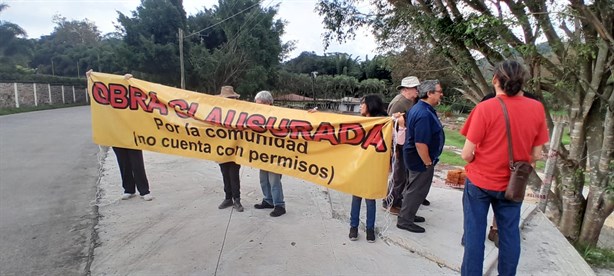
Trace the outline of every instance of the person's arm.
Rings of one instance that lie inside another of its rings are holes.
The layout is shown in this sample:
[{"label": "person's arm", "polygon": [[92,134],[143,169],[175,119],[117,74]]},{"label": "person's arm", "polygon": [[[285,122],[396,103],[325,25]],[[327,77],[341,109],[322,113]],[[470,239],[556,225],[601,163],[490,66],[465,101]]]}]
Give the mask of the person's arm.
[{"label": "person's arm", "polygon": [[433,165],[432,161],[430,157],[429,152],[428,145],[423,143],[418,143],[416,142],[415,144],[418,154],[422,160],[425,166],[428,168]]},{"label": "person's arm", "polygon": [[461,154],[461,158],[467,162],[468,163],[472,162],[474,159],[474,153],[476,146],[475,144],[470,141],[471,140],[466,139]]},{"label": "person's arm", "polygon": [[397,119],[397,123],[399,127],[404,129],[405,127],[405,122],[404,113],[400,112],[397,112],[391,115],[395,119]]},{"label": "person's arm", "polygon": [[541,159],[543,156],[542,152],[543,146],[544,145],[539,145],[541,146],[536,146],[532,148],[532,154],[531,152],[532,159],[531,164],[534,168],[535,167],[536,161]]}]

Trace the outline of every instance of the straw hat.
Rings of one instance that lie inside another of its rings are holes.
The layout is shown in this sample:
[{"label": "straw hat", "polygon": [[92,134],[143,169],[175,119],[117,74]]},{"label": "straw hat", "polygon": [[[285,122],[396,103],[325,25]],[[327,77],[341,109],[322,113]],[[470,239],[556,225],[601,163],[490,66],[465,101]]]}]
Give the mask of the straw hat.
[{"label": "straw hat", "polygon": [[420,82],[417,77],[413,76],[402,78],[401,85],[397,86],[397,90],[399,90],[403,88],[413,88],[418,86],[419,84],[420,86]]},{"label": "straw hat", "polygon": [[218,96],[224,97],[227,98],[239,98],[240,96],[240,94],[236,93],[233,88],[232,86],[224,86],[221,88],[221,92]]}]

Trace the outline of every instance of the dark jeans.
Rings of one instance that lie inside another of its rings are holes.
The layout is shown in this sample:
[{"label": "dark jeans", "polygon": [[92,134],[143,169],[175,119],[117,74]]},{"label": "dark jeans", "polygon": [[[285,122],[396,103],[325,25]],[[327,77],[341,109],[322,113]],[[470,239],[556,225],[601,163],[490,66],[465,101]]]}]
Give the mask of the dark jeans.
[{"label": "dark jeans", "polygon": [[467,178],[465,184],[463,199],[464,229],[464,253],[461,274],[469,276],[478,275],[482,275],[483,267],[487,218],[489,207],[492,205],[498,229],[499,240],[498,274],[504,276],[515,275],[521,251],[520,246],[520,235],[519,226],[521,203],[505,200],[504,197],[505,192],[493,191],[480,188],[476,186]]},{"label": "dark jeans", "polygon": [[[350,227],[358,227],[359,223],[360,213],[362,198],[356,196],[352,196],[352,201],[350,217]],[[366,204],[367,208],[366,218],[366,229],[374,229],[375,221],[375,200],[371,199],[365,199]]]},{"label": "dark jeans", "polygon": [[135,187],[137,188],[141,196],[145,195],[150,193],[149,186],[145,170],[142,151],[140,150],[136,150],[123,148],[113,147],[114,154],[116,154],[122,180],[122,185],[124,189],[124,193],[133,194],[136,192]]},{"label": "dark jeans", "polygon": [[234,162],[227,162],[219,164],[222,173],[224,186],[225,199],[240,199],[240,165]]}]

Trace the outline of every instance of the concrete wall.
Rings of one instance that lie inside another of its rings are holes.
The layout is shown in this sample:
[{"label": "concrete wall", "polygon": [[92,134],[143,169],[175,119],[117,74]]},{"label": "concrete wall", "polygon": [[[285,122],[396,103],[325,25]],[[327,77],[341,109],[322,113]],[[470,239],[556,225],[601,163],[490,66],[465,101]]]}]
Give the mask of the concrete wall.
[{"label": "concrete wall", "polygon": [[52,85],[41,83],[0,83],[0,109],[5,108],[16,108],[33,106],[57,104],[88,103],[89,99],[85,86]]}]

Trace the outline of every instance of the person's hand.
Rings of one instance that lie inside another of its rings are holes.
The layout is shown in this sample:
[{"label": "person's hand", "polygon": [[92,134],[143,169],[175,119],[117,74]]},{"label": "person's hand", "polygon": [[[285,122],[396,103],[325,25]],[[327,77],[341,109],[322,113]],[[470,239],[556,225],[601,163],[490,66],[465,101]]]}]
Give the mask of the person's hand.
[{"label": "person's hand", "polygon": [[91,69],[86,72],[86,77],[90,78],[88,77],[90,77],[92,72],[93,72],[93,69]]},{"label": "person's hand", "polygon": [[404,113],[400,112],[398,112],[393,114],[393,118],[396,119],[399,127],[405,127],[405,120]]},{"label": "person's hand", "polygon": [[124,77],[125,80],[128,80],[133,77],[131,74],[125,74]]},{"label": "person's hand", "polygon": [[313,113],[317,112],[318,108],[319,107],[315,107],[312,109],[307,110],[308,113]]}]

